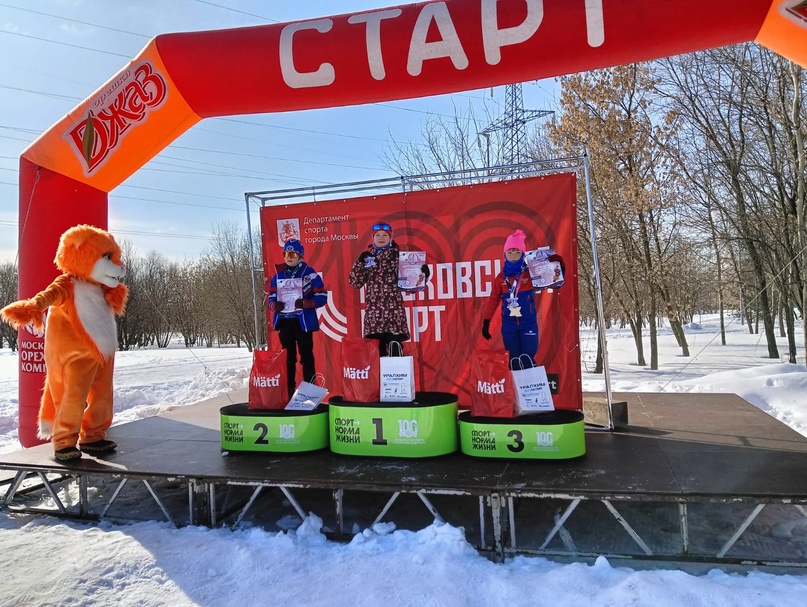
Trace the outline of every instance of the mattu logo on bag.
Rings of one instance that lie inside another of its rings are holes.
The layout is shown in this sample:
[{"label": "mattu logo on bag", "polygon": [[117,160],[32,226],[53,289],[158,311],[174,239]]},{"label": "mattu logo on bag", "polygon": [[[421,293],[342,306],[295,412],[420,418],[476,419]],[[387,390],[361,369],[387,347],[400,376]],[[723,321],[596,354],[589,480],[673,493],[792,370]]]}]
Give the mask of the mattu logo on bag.
[{"label": "mattu logo on bag", "polygon": [[349,379],[360,380],[364,380],[369,379],[370,366],[363,369],[359,369],[351,367],[343,367],[343,377]]},{"label": "mattu logo on bag", "polygon": [[504,383],[505,385],[506,378],[494,383],[492,382],[484,382],[480,380],[477,383],[477,392],[485,394],[504,394],[505,390]]},{"label": "mattu logo on bag", "polygon": [[280,387],[280,372],[276,375],[271,377],[259,376],[254,376],[252,379],[252,385],[256,387],[262,388],[267,387]]}]

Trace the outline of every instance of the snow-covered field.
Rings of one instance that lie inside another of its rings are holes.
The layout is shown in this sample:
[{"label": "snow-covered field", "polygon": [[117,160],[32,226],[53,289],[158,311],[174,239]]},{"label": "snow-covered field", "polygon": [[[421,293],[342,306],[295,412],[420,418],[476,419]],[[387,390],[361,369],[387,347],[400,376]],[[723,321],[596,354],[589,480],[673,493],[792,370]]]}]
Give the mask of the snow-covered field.
[{"label": "snow-covered field", "polygon": [[[437,523],[417,532],[397,530],[390,523],[359,531],[349,544],[330,543],[321,532],[322,521],[312,514],[298,527],[277,534],[254,528],[239,529],[175,528],[162,522],[86,525],[45,517],[15,516],[0,512],[1,605],[139,606],[318,605],[506,606],[567,604],[675,606],[799,605],[807,592],[807,576],[750,572],[742,574],[714,570],[698,576],[671,569],[640,571],[613,566],[602,556],[593,564],[561,564],[541,558],[518,557],[497,565],[478,555],[464,539],[463,529]],[[608,345],[613,391],[734,392],[807,437],[807,367],[768,360],[764,336],[750,334],[736,322],[729,326],[728,344],[721,347],[716,316],[705,316],[686,328],[692,357],[682,358],[669,329],[661,329],[660,369],[652,372],[636,365],[630,330],[609,330]],[[177,345],[167,349],[120,352],[116,360],[116,424],[139,419],[245,387],[252,359],[248,351],[236,348],[185,349]],[[17,356],[3,349],[0,353],[0,453],[17,450]],[[585,391],[603,391],[603,378],[586,372],[596,349],[596,336],[584,328],[581,338]],[[786,339],[778,339],[783,354]]]}]

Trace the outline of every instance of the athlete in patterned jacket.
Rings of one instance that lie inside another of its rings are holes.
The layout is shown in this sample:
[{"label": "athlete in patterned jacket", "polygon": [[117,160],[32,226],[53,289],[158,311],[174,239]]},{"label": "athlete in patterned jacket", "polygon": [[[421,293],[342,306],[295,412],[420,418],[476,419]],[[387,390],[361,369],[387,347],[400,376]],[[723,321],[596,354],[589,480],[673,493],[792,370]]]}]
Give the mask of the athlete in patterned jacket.
[{"label": "athlete in patterned jacket", "polygon": [[[380,356],[387,356],[389,343],[393,341],[403,342],[410,338],[402,294],[398,287],[398,269],[399,247],[392,238],[393,234],[391,226],[385,222],[379,222],[372,227],[372,239],[370,244],[354,263],[349,276],[349,284],[356,289],[365,288],[364,338],[379,339]],[[427,274],[428,267],[424,266]]]}]

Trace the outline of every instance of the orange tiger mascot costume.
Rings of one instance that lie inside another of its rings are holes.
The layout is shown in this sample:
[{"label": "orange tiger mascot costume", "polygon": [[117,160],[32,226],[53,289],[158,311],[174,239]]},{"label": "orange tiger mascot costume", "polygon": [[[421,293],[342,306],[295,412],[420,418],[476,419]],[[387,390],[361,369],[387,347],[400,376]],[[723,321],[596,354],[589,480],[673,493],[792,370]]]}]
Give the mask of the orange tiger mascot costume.
[{"label": "orange tiger mascot costume", "polygon": [[[51,438],[57,461],[67,461],[81,458],[82,453],[99,454],[111,452],[118,446],[105,438],[112,421],[113,407],[113,374],[117,337],[115,315],[123,315],[129,289],[118,281],[125,275],[120,248],[109,232],[87,225],[80,225],[69,229],[61,237],[54,263],[62,273],[48,287],[30,299],[15,302],[0,310],[0,317],[14,327],[27,326],[40,335],[44,328],[46,376],[39,414],[39,438]],[[45,327],[44,312],[49,309]]]}]

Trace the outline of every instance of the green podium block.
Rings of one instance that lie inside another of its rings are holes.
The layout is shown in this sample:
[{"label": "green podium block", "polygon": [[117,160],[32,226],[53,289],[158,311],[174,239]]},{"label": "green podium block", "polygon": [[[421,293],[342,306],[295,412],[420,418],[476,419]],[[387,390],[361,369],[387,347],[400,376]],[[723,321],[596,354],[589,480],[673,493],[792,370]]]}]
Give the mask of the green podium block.
[{"label": "green podium block", "polygon": [[458,414],[461,452],[469,456],[481,458],[534,459],[563,460],[582,457],[585,453],[584,415],[581,411],[562,410],[509,418],[475,417],[466,411]]},{"label": "green podium block", "polygon": [[330,447],[332,452],[344,455],[413,458],[435,457],[455,452],[458,446],[457,427],[458,398],[456,394],[433,392],[416,392],[414,401],[402,403],[367,403],[345,402],[339,395],[329,399]]},{"label": "green podium block", "polygon": [[328,415],[327,406],[321,405],[312,411],[258,410],[251,410],[246,403],[225,406],[220,409],[221,431],[221,448],[225,451],[287,453],[295,453],[312,451],[328,448]]}]

